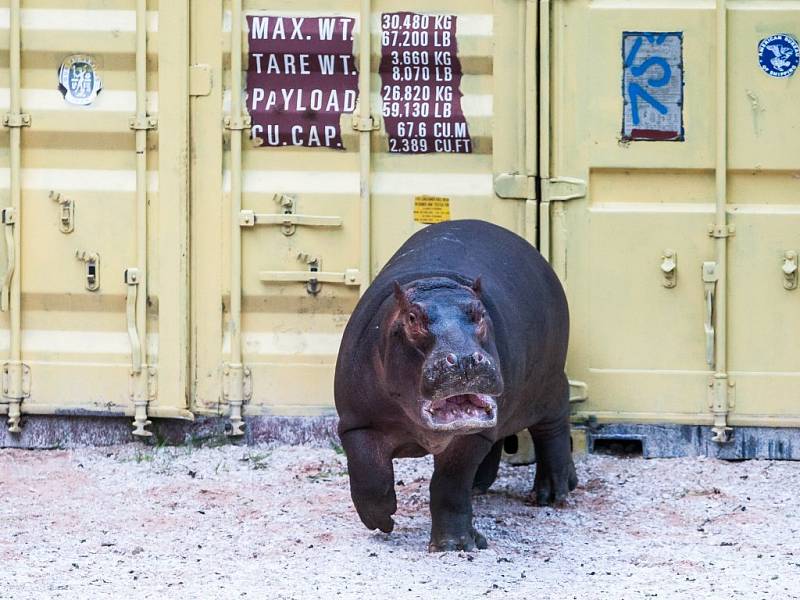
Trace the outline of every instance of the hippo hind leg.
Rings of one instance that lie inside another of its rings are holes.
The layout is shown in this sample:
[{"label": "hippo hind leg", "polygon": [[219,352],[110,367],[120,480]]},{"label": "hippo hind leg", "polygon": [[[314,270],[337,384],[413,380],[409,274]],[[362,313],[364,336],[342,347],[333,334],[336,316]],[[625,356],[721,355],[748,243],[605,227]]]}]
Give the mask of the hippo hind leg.
[{"label": "hippo hind leg", "polygon": [[578,481],[571,453],[570,428],[568,419],[565,418],[556,423],[548,424],[539,424],[529,428],[533,440],[536,458],[536,470],[533,494],[533,498],[538,505],[544,505],[563,506],[569,492],[575,489]]},{"label": "hippo hind leg", "polygon": [[479,466],[473,484],[473,492],[483,494],[487,493],[489,489],[496,479],[502,454],[503,444],[503,439],[493,445],[491,449]]}]

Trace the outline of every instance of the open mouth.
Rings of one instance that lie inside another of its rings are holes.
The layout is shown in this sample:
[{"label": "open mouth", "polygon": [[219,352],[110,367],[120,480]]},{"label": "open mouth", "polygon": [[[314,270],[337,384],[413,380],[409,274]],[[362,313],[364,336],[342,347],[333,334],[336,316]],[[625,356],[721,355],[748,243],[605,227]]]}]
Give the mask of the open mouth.
[{"label": "open mouth", "polygon": [[492,428],[497,424],[497,406],[494,398],[488,394],[466,393],[431,400],[424,400],[422,408],[422,417],[431,429],[442,431],[465,429]]}]

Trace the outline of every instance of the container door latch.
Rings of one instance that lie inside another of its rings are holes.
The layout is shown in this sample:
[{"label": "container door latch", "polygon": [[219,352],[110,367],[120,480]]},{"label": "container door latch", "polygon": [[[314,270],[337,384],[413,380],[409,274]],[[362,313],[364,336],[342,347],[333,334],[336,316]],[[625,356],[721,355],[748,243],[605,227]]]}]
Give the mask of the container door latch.
[{"label": "container door latch", "polygon": [[126,286],[126,314],[127,328],[131,350],[131,365],[130,378],[131,388],[130,393],[134,406],[133,436],[148,437],[153,434],[145,429],[152,423],[147,417],[147,406],[150,398],[149,387],[149,381],[150,373],[144,374],[143,369],[142,346],[142,339],[137,327],[136,313],[138,289],[140,282],[140,273],[138,268],[127,268],[124,273],[124,282]]},{"label": "container door latch", "polygon": [[5,208],[0,211],[0,219],[4,227],[6,246],[7,266],[0,292],[0,310],[6,312],[9,310],[11,282],[14,274],[16,261],[15,256],[14,232],[16,221],[16,211],[13,207]]},{"label": "container door latch", "polygon": [[670,289],[676,287],[677,283],[677,253],[670,249],[664,251],[662,258],[661,269],[663,277],[662,285],[666,288]]},{"label": "container door latch", "polygon": [[717,266],[716,262],[704,262],[702,268],[702,275],[704,284],[705,316],[704,325],[706,344],[706,362],[712,370],[715,366],[715,347],[714,309],[716,289],[716,282],[718,281]]},{"label": "container door latch", "polygon": [[796,251],[786,251],[784,255],[783,265],[782,268],[784,279],[783,285],[786,290],[795,290],[798,286],[798,256]]},{"label": "container door latch", "polygon": [[86,289],[90,291],[97,291],[100,289],[99,274],[99,265],[100,259],[99,254],[92,252],[88,252],[77,250],[76,253],[76,258],[85,264]]},{"label": "container door latch", "polygon": [[50,199],[58,203],[59,207],[59,229],[62,233],[67,234],[74,232],[75,207],[75,201],[60,194],[54,191],[50,191],[49,195]]}]

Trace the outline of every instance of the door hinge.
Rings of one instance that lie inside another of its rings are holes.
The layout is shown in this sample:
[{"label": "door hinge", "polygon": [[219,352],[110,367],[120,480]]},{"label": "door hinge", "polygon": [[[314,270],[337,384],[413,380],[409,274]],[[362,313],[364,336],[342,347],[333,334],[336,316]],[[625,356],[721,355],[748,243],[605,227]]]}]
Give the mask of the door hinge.
[{"label": "door hinge", "polygon": [[569,177],[555,177],[557,178],[542,179],[542,201],[561,202],[584,198],[587,194],[587,186],[586,181],[577,178]]},{"label": "door hinge", "polygon": [[494,176],[494,190],[496,195],[501,198],[508,199],[515,199],[532,200],[536,199],[536,177],[517,173],[501,173]]},{"label": "door hinge", "polygon": [[[570,177],[540,178],[542,190],[540,199],[544,201],[562,202],[585,197],[587,193],[587,186],[585,180]],[[496,195],[502,198],[532,200],[537,199],[536,190],[537,177],[515,173],[502,173],[495,176],[494,187]]]},{"label": "door hinge", "polygon": [[588,385],[586,382],[575,380],[569,380],[570,395],[569,402],[573,403],[583,402],[589,399],[588,389]]},{"label": "door hinge", "polygon": [[212,88],[212,77],[210,64],[195,64],[189,66],[189,96],[208,96]]},{"label": "door hinge", "polygon": [[8,361],[3,366],[3,401],[9,405],[7,422],[9,432],[14,433],[20,433],[21,405],[22,401],[30,396],[31,382],[31,371],[29,366],[19,361]]}]

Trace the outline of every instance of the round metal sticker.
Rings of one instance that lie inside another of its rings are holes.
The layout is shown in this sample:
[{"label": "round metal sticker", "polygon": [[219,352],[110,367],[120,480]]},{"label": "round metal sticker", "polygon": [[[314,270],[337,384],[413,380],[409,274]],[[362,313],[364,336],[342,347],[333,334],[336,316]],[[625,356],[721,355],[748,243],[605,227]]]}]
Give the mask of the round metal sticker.
[{"label": "round metal sticker", "polygon": [[81,55],[73,55],[65,59],[60,66],[58,75],[60,88],[65,100],[69,103],[83,106],[91,104],[96,98],[103,86],[97,70],[96,64],[91,56]]},{"label": "round metal sticker", "polygon": [[763,71],[773,77],[779,78],[790,77],[796,70],[800,61],[800,46],[795,38],[787,34],[776,34],[761,40],[758,46],[759,63]]}]

